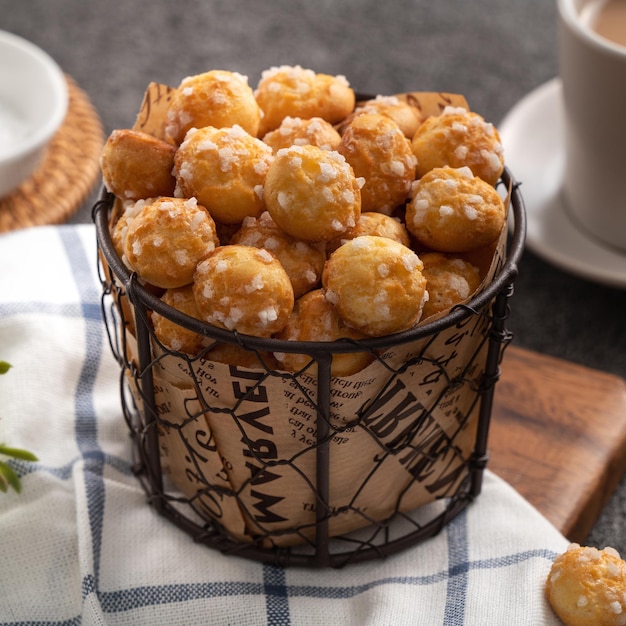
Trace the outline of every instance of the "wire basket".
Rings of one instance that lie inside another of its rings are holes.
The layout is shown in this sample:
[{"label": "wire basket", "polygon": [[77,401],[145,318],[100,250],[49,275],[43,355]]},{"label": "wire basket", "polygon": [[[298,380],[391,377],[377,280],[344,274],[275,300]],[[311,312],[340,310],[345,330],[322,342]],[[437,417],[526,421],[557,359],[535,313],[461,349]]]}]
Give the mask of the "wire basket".
[{"label": "wire basket", "polygon": [[[522,196],[507,168],[500,182],[510,190],[510,235],[504,258],[492,282],[467,304],[458,306],[444,316],[393,336],[330,342],[297,342],[247,336],[208,325],[167,306],[124,265],[113,248],[109,226],[115,198],[104,190],[92,213],[97,232],[102,290],[102,310],[111,348],[121,368],[121,396],[123,411],[132,439],[136,472],[152,506],[199,542],[225,553],[283,566],[338,567],[390,555],[433,536],[480,494],[487,453],[487,444],[492,402],[503,352],[512,335],[506,328],[510,299],[525,238],[525,216]],[[330,374],[333,354],[370,352],[377,374],[369,381],[372,391],[359,393],[353,388],[349,415],[337,416],[337,403],[348,388]],[[207,338],[207,350],[196,357],[169,350],[155,337],[150,319],[152,311]],[[249,352],[259,363],[253,368],[225,366],[233,403],[217,402],[212,391],[221,370],[205,359],[212,344],[230,345]],[[278,352],[307,354],[316,369],[307,368],[295,373],[276,370],[266,355]],[[264,421],[273,400],[286,416],[281,428],[297,447],[287,450],[274,442]],[[462,363],[455,362],[456,346],[471,337],[473,342]],[[244,474],[224,448],[235,443]],[[278,513],[291,497],[293,516]],[[388,357],[397,348],[405,355],[400,363]],[[445,414],[451,420],[444,428],[436,422]],[[352,440],[364,442],[350,450],[343,444]],[[225,521],[231,514],[239,521],[235,527]]]}]

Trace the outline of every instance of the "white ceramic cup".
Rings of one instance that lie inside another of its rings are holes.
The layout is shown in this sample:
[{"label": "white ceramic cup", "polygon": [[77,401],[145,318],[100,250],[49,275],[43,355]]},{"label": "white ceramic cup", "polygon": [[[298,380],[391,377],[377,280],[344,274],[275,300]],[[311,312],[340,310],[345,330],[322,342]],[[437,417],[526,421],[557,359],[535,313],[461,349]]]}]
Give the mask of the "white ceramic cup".
[{"label": "white ceramic cup", "polygon": [[68,92],[66,78],[58,65],[48,54],[31,42],[11,33],[0,30],[0,198],[12,193],[22,182],[33,174],[39,165],[49,142],[65,119],[68,105]]},{"label": "white ceramic cup", "polygon": [[575,221],[593,237],[603,243],[626,251],[626,48],[596,34],[584,16],[592,0],[558,0],[559,70],[562,83],[565,114],[565,170],[562,190],[566,206]]}]

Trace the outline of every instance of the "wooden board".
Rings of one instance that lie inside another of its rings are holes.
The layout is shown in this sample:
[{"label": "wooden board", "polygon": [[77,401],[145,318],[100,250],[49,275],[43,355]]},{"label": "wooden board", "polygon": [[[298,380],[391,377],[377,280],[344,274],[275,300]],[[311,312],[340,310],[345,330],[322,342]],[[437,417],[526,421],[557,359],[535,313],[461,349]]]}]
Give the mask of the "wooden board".
[{"label": "wooden board", "polygon": [[504,353],[501,378],[496,387],[489,439],[490,461],[487,467],[510,484],[553,523],[570,541],[583,542],[610,496],[626,471],[626,381],[616,376],[510,345]]}]

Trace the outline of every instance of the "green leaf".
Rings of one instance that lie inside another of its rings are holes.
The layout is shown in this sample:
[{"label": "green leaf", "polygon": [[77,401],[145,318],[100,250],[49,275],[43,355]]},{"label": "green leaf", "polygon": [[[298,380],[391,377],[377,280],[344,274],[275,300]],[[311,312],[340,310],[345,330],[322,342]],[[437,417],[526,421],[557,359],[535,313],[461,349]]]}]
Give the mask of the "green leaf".
[{"label": "green leaf", "polygon": [[0,374],[6,374],[11,367],[11,365],[10,364],[4,361],[0,360]]},{"label": "green leaf", "polygon": [[3,444],[0,444],[0,454],[11,457],[17,459],[33,462],[34,461],[38,461],[38,458],[32,453],[26,450],[16,448],[12,448],[7,446]]},{"label": "green leaf", "polygon": [[1,490],[6,491],[6,484],[14,489],[19,494],[21,490],[21,486],[19,477],[13,469],[9,465],[2,461],[0,461],[0,475],[3,479],[0,481],[5,483],[5,488]]}]

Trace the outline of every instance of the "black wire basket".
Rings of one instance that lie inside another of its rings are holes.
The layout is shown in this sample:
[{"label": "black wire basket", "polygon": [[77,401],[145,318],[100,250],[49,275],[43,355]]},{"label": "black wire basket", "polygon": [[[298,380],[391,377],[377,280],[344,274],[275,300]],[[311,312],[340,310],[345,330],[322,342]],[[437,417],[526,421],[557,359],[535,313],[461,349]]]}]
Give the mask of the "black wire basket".
[{"label": "black wire basket", "polygon": [[[283,566],[338,567],[390,555],[433,536],[479,495],[488,458],[487,443],[493,396],[503,353],[512,336],[506,327],[514,281],[525,238],[525,213],[520,191],[507,168],[499,184],[509,190],[509,234],[502,260],[491,282],[468,303],[453,308],[447,315],[398,334],[361,340],[326,342],[297,342],[247,336],[208,325],[165,304],[124,265],[111,242],[110,223],[116,199],[104,189],[92,212],[98,239],[103,315],[111,347],[121,369],[121,402],[133,444],[136,472],[152,506],[199,542],[225,553]],[[194,356],[170,350],[155,337],[151,321],[153,312],[206,338],[206,350]],[[370,352],[374,374],[360,388],[330,374],[333,354]],[[213,363],[206,357],[214,345],[229,345],[250,354],[258,364],[251,368]],[[312,366],[295,373],[278,370],[267,355],[280,351],[309,355]],[[272,406],[280,408],[280,425],[267,426]],[[220,399],[220,384],[230,389],[231,402]],[[272,437],[293,440],[294,448],[275,443]],[[338,415],[338,405],[351,407],[347,415]],[[231,453],[233,446],[239,451],[237,460]],[[469,351],[459,347],[471,340]],[[404,355],[399,362],[388,355]]]}]

